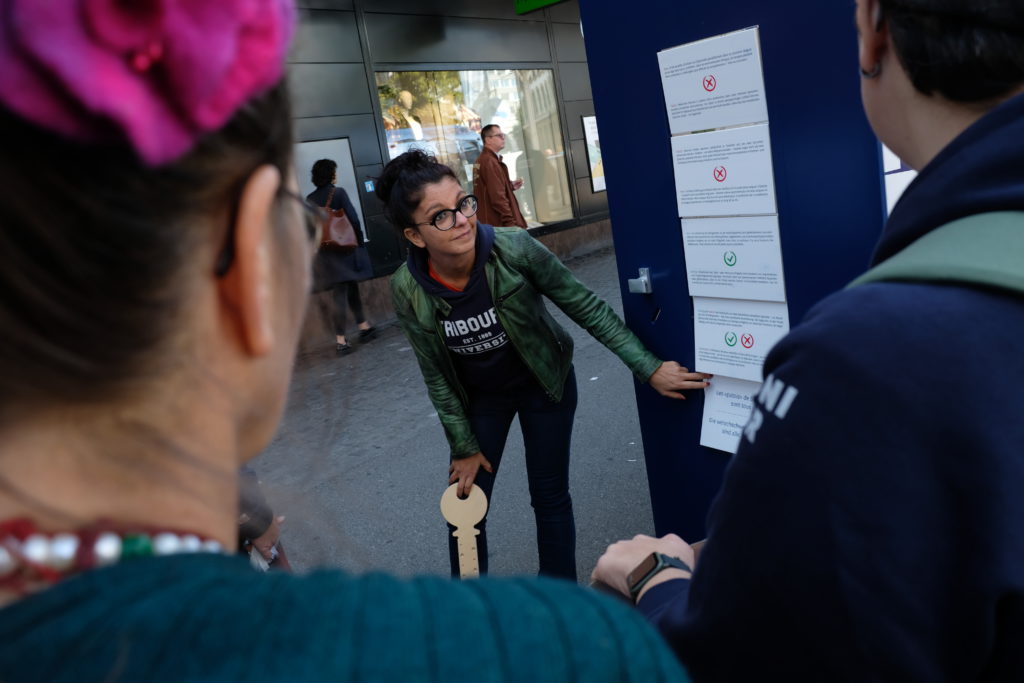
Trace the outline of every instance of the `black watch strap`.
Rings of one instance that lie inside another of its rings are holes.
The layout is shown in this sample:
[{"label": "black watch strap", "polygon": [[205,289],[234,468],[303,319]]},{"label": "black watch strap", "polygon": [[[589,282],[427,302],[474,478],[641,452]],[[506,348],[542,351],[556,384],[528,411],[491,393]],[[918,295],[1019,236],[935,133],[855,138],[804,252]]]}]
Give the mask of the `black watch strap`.
[{"label": "black watch strap", "polygon": [[632,571],[627,578],[627,583],[629,584],[630,596],[635,602],[639,593],[650,580],[664,569],[671,568],[677,568],[692,573],[691,567],[679,558],[660,553],[654,552]]}]

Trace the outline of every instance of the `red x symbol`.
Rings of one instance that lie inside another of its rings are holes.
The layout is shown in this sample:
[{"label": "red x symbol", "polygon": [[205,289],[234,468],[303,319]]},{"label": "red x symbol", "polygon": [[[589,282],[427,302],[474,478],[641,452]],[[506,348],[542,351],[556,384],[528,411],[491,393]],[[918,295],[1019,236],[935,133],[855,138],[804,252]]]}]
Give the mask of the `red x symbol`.
[{"label": "red x symbol", "polygon": [[703,78],[703,86],[706,91],[711,92],[715,90],[717,86],[717,81],[714,75],[710,75]]},{"label": "red x symbol", "polygon": [[725,181],[727,177],[727,169],[723,166],[719,166],[714,169],[714,176],[715,180],[721,183]]},{"label": "red x symbol", "polygon": [[754,343],[754,339],[752,335],[748,334],[743,334],[741,337],[741,343],[744,347],[748,349],[753,347]]}]

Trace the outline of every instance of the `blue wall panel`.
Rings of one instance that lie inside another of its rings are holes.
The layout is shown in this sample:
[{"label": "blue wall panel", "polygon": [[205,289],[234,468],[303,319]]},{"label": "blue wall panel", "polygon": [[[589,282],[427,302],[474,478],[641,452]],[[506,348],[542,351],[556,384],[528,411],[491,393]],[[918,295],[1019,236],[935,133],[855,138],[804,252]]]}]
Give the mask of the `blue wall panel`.
[{"label": "blue wall panel", "polygon": [[[860,106],[856,39],[852,2],[809,2],[805,0],[733,0],[719,4],[686,0],[650,0],[628,4],[581,0],[581,11],[595,108],[599,123],[620,281],[636,276],[639,267],[650,267],[655,281],[653,295],[623,294],[626,320],[656,354],[693,367],[694,352],[691,304],[686,284],[681,233],[676,208],[669,130],[657,59],[658,50],[756,25],[760,28],[790,319],[795,326],[812,305],[863,271],[883,222],[879,150]],[[704,397],[696,392],[686,401],[667,401],[644,385],[637,392],[657,533],[673,531],[692,541],[703,537],[705,517],[731,455],[698,446]]]}]

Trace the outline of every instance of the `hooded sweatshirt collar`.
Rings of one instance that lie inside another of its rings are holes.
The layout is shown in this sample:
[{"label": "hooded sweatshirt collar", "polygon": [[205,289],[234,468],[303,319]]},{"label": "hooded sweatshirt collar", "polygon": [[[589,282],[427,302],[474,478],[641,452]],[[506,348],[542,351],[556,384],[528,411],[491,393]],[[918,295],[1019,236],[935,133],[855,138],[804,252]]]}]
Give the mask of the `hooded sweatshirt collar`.
[{"label": "hooded sweatshirt collar", "polygon": [[997,107],[968,128],[941,151],[920,173],[908,187],[892,212],[872,260],[873,266],[898,252],[923,235],[958,218],[985,212],[1024,210],[1024,95],[1018,95]]},{"label": "hooded sweatshirt collar", "polygon": [[[407,266],[411,274],[418,284],[429,294],[447,299],[455,299],[463,296],[464,292],[455,292],[441,285],[429,276],[427,260],[428,253],[426,249],[412,245],[409,250],[407,261]],[[484,267],[490,255],[495,239],[494,229],[489,225],[479,222],[477,226],[475,248],[475,260],[466,291],[472,288],[483,277]]]}]

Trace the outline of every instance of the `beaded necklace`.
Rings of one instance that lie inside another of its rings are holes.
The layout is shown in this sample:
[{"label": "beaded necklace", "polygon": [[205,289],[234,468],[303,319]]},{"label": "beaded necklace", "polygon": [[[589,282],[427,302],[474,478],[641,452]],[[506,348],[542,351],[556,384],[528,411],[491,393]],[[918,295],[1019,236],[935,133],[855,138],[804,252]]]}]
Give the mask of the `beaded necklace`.
[{"label": "beaded necklace", "polygon": [[224,547],[217,541],[188,532],[136,525],[117,524],[103,520],[78,530],[52,533],[38,530],[30,519],[17,518],[0,522],[0,589],[20,594],[26,593],[35,584],[52,584],[72,574],[133,559],[154,556],[164,556],[185,553],[226,553]]}]

